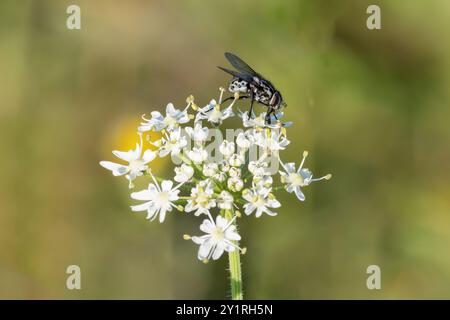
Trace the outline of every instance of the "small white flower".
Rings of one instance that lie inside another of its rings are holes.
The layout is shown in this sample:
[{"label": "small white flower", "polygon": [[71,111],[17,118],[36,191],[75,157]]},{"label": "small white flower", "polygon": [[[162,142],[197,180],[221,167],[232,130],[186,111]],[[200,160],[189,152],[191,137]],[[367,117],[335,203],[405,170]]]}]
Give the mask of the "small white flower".
[{"label": "small white flower", "polygon": [[284,148],[291,142],[281,132],[277,132],[270,130],[264,130],[255,134],[256,140],[256,144],[264,149],[273,152],[286,149]]},{"label": "small white flower", "polygon": [[239,133],[236,139],[236,144],[237,144],[239,148],[243,149],[244,151],[251,147],[251,142],[247,137],[245,133],[241,132],[242,133]]},{"label": "small white flower", "polygon": [[197,122],[194,127],[195,128],[190,127],[186,127],[185,130],[189,136],[193,139],[194,142],[198,144],[202,144],[207,141],[209,132],[209,128],[205,127],[202,127],[201,123]]},{"label": "small white flower", "polygon": [[152,221],[159,215],[159,221],[160,223],[164,222],[165,216],[167,211],[172,211],[172,207],[177,207],[172,203],[180,198],[178,196],[179,191],[178,189],[181,185],[181,184],[172,189],[173,182],[169,180],[163,180],[160,187],[155,179],[154,184],[150,182],[148,189],[137,192],[131,193],[131,198],[138,200],[142,200],[147,201],[139,205],[131,206],[132,211],[147,211],[147,219],[151,219]]},{"label": "small white flower", "polygon": [[223,190],[219,195],[217,199],[218,207],[221,209],[230,210],[233,208],[234,200],[233,196],[227,191]]},{"label": "small white flower", "polygon": [[243,198],[248,202],[244,206],[245,214],[250,215],[256,209],[256,218],[260,217],[264,213],[274,217],[277,213],[273,212],[268,208],[279,208],[281,205],[279,201],[275,199],[275,197],[270,193],[272,189],[268,188],[254,188],[250,190],[244,190],[243,194]]},{"label": "small white flower", "polygon": [[204,162],[205,162],[208,157],[208,154],[206,150],[200,147],[193,147],[191,151],[190,149],[187,153],[187,156],[196,164],[200,164]]},{"label": "small white flower", "polygon": [[263,112],[256,116],[255,117],[254,112],[250,118],[248,112],[244,112],[240,111],[237,115],[242,118],[244,127],[259,128],[263,128],[278,129],[284,127],[288,127],[292,125],[292,122],[283,122],[279,121],[284,114],[281,112],[275,115],[271,114],[270,119],[270,124],[266,122],[266,112]]},{"label": "small white flower", "polygon": [[283,167],[286,172],[280,171],[281,181],[285,186],[286,191],[290,193],[294,192],[300,201],[304,201],[305,197],[302,191],[301,192],[301,187],[307,186],[311,183],[317,181],[324,180],[328,180],[331,178],[331,174],[329,174],[319,178],[313,179],[313,175],[311,171],[307,168],[303,168],[304,163],[308,153],[306,150],[303,154],[303,158],[299,167],[297,171],[295,168],[295,163],[288,163],[284,164],[280,161]]},{"label": "small white flower", "polygon": [[266,176],[256,176],[253,178],[253,182],[257,188],[271,188],[273,183],[273,179],[272,176],[268,175],[264,175]]},{"label": "small white flower", "polygon": [[228,158],[233,154],[235,149],[235,145],[234,142],[229,142],[228,140],[224,140],[219,147],[219,150],[222,155],[226,158]]},{"label": "small white flower", "polygon": [[244,186],[243,180],[237,177],[230,177],[227,181],[227,185],[228,189],[234,192],[238,192],[242,190]]},{"label": "small white flower", "polygon": [[203,165],[203,174],[207,177],[212,177],[218,173],[219,169],[218,164],[214,162],[210,163],[208,163]]},{"label": "small white flower", "polygon": [[189,117],[186,109],[183,111],[176,109],[172,103],[168,103],[166,107],[166,116],[164,117],[160,112],[156,111],[151,112],[151,119],[146,119],[143,114],[142,119],[144,120],[138,128],[139,132],[144,132],[152,130],[160,131],[166,128],[171,130],[179,126],[179,124],[183,124],[189,122]]},{"label": "small white flower", "polygon": [[250,117],[247,111],[243,112],[241,110],[238,114],[238,116],[242,118],[244,127],[261,128],[265,127],[266,122],[265,121],[265,112],[262,113],[256,117],[255,118],[254,112]]},{"label": "small white flower", "polygon": [[194,173],[194,169],[190,166],[184,163],[179,167],[175,167],[174,170],[176,174],[174,178],[175,181],[181,183],[183,183],[189,181],[192,177]]},{"label": "small white flower", "polygon": [[164,157],[169,154],[173,155],[178,155],[181,151],[187,144],[186,137],[181,135],[181,128],[179,128],[170,131],[169,134],[166,134],[166,137],[161,139],[156,145],[159,146],[159,156]]},{"label": "small white flower", "polygon": [[221,167],[221,171],[223,172],[227,172],[229,171],[231,167],[227,162],[228,161],[223,161],[220,167]]},{"label": "small white flower", "polygon": [[209,214],[209,219],[204,219],[199,229],[207,234],[199,237],[195,236],[191,238],[194,243],[200,245],[198,253],[198,259],[203,261],[211,259],[216,260],[220,258],[224,251],[229,252],[233,252],[235,249],[240,250],[240,248],[231,241],[239,241],[241,238],[237,232],[236,228],[233,224],[234,218],[230,221],[219,215],[216,218],[216,223]]},{"label": "small white flower", "polygon": [[249,170],[254,176],[259,177],[270,174],[269,173],[268,169],[267,171],[268,165],[268,163],[260,160],[261,161],[250,161],[248,165],[248,168]]},{"label": "small white flower", "polygon": [[232,154],[228,160],[228,162],[231,166],[235,167],[239,167],[244,163],[245,159],[243,154]]},{"label": "small white flower", "polygon": [[227,177],[225,172],[221,171],[220,171],[214,175],[213,178],[215,180],[220,181],[218,182],[223,182],[225,181]]},{"label": "small white flower", "polygon": [[231,167],[228,171],[229,176],[232,177],[240,177],[241,175],[241,169],[236,167]]},{"label": "small white flower", "polygon": [[220,109],[220,106],[213,98],[208,105],[198,110],[198,112],[196,116],[195,122],[205,119],[209,122],[213,123],[214,124],[220,124],[226,119],[234,115],[231,105],[225,109],[223,110]]},{"label": "small white flower", "polygon": [[188,212],[195,211],[195,216],[199,216],[201,214],[205,214],[209,213],[209,209],[216,207],[216,202],[214,198],[214,190],[210,180],[201,180],[195,187],[191,189],[191,195],[185,207],[185,211]]},{"label": "small white flower", "polygon": [[156,157],[156,153],[148,149],[142,155],[142,137],[140,134],[140,143],[136,143],[136,147],[134,150],[130,150],[126,152],[116,150],[112,152],[115,156],[124,161],[128,162],[128,165],[124,165],[108,161],[100,161],[100,165],[105,168],[111,171],[114,176],[121,176],[126,174],[125,178],[129,180],[129,187],[132,188],[133,184],[132,182],[136,177],[141,176],[148,168],[147,164],[151,161]]}]

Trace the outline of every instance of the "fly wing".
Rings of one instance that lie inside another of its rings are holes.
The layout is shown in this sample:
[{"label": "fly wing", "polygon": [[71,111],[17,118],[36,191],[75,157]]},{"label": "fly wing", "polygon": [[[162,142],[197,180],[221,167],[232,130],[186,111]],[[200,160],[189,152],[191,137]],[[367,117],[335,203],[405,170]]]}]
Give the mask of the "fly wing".
[{"label": "fly wing", "polygon": [[230,63],[239,71],[243,73],[252,77],[255,76],[259,76],[250,66],[237,56],[229,52],[225,52],[225,56]]},{"label": "fly wing", "polygon": [[232,70],[222,67],[218,66],[219,69],[223,70],[223,71],[232,75],[235,77],[239,78],[248,82],[251,82],[253,78],[251,75],[249,75]]}]

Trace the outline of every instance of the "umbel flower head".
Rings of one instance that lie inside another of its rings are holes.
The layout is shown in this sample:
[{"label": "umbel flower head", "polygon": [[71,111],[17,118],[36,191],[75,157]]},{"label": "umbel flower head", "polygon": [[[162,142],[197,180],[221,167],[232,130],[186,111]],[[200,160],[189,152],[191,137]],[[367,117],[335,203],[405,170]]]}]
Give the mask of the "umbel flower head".
[{"label": "umbel flower head", "polygon": [[[191,95],[186,101],[186,106],[180,109],[169,103],[166,108],[165,116],[157,111],[151,112],[151,118],[142,116],[143,121],[137,129],[139,141],[134,150],[126,151],[113,151],[113,154],[128,164],[122,164],[101,160],[100,165],[112,172],[114,176],[125,175],[132,189],[135,178],[148,179],[148,188],[131,193],[131,198],[137,202],[131,205],[131,211],[144,212],[150,221],[157,220],[161,223],[174,217],[172,211],[184,212],[192,217],[200,220],[200,229],[205,234],[200,236],[183,236],[199,246],[197,256],[200,261],[217,260],[226,252],[230,254],[237,252],[243,253],[247,250],[239,245],[241,238],[237,229],[236,219],[244,212],[248,219],[263,217],[273,217],[282,213],[282,206],[275,193],[282,190],[293,194],[301,201],[305,200],[304,189],[313,182],[331,179],[330,174],[314,179],[312,172],[304,166],[307,154],[306,150],[298,167],[292,162],[283,163],[280,154],[290,146],[286,128],[293,124],[279,121],[283,115],[281,112],[273,116],[270,125],[265,122],[265,112],[258,115],[232,110],[240,95],[223,100],[224,89],[220,89],[220,95],[218,100],[213,99],[203,107],[198,107]],[[151,170],[151,162],[156,156],[174,162],[174,177],[169,179],[160,177]],[[238,120],[243,124],[238,126],[231,138],[227,127],[227,139],[223,138],[222,130],[233,118]],[[157,150],[143,150],[143,135]],[[151,130],[159,132],[159,139],[152,141],[148,134]],[[229,101],[228,105],[223,106],[223,101]]]}]

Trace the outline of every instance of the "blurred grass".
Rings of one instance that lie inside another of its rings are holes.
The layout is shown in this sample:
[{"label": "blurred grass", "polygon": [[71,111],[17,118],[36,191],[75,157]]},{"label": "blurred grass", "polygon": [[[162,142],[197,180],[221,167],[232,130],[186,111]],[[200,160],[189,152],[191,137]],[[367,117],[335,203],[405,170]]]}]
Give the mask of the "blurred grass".
[{"label": "blurred grass", "polygon": [[[243,257],[244,287],[247,298],[450,298],[450,258],[448,254],[450,218],[449,158],[450,42],[447,35],[450,25],[450,3],[443,1],[270,1],[182,2],[148,1],[107,2],[77,1],[82,11],[82,30],[69,32],[65,27],[67,1],[2,1],[0,5],[0,68],[1,72],[0,143],[4,152],[0,162],[0,298],[226,298],[227,290],[226,260],[205,265],[196,261],[196,246],[182,240],[181,235],[198,229],[198,221],[187,215],[171,214],[164,224],[148,223],[143,215],[130,213],[127,182],[114,178],[98,165],[99,160],[112,159],[111,150],[132,148],[137,140],[133,130],[141,114],[163,109],[168,101],[182,106],[187,95],[194,94],[198,102],[206,105],[228,78],[214,67],[225,63],[223,51],[236,52],[268,77],[282,92],[288,104],[285,117],[296,123],[287,131],[292,144],[282,156],[287,161],[298,161],[303,149],[311,151],[308,165],[318,173],[333,172],[333,180],[307,188],[305,203],[298,203],[292,195],[282,195],[282,207],[277,218],[241,219],[241,231],[249,253]],[[365,8],[375,2],[382,7],[382,31],[368,31],[365,26]],[[65,290],[66,266],[77,263],[82,269],[82,291]],[[372,263],[382,267],[382,290],[376,292],[365,289],[366,269]],[[173,169],[160,162],[155,169],[171,177]]]}]

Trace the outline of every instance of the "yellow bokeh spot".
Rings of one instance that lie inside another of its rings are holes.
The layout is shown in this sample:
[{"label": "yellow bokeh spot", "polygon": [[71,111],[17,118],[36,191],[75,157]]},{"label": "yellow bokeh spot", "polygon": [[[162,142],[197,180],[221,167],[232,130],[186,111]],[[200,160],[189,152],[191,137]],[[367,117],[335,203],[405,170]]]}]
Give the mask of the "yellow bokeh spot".
[{"label": "yellow bokeh spot", "polygon": [[[104,150],[107,157],[105,160],[116,162],[122,161],[111,154],[112,150],[126,151],[131,150],[136,148],[136,143],[141,142],[137,131],[140,121],[134,117],[129,117],[127,118],[122,118],[110,127],[105,137],[102,150]],[[161,137],[161,133],[157,132],[149,131],[144,133],[143,134],[143,151],[148,149],[153,150],[157,148],[149,142],[147,136],[152,141],[156,141]],[[148,166],[155,172],[157,173],[164,169],[171,161],[169,157],[161,158],[157,156],[154,160],[150,162]]]}]

